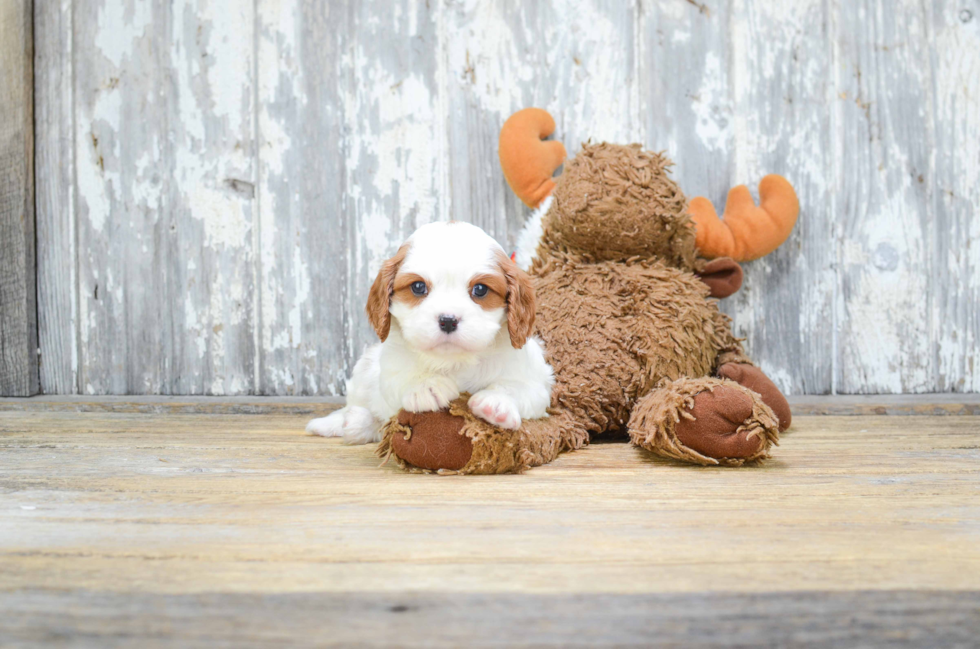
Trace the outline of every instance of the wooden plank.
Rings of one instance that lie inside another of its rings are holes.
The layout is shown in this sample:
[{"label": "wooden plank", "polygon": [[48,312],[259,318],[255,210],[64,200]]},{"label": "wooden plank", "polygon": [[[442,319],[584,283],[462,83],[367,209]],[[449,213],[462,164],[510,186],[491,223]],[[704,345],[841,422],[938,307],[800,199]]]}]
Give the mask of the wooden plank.
[{"label": "wooden plank", "polygon": [[[45,395],[26,398],[0,398],[0,411],[141,413],[148,414],[276,414],[306,416],[316,413],[326,413],[343,405],[344,397],[265,397],[237,396],[215,397],[193,396],[116,396]],[[821,415],[843,416],[848,415],[932,416],[963,415],[980,416],[980,395],[955,393],[915,395],[798,395],[788,397],[794,416]]]},{"label": "wooden plank", "polygon": [[864,0],[839,4],[832,38],[837,56],[837,147],[834,159],[835,210],[840,224],[838,232],[841,280],[837,388],[841,393],[928,392],[936,390],[934,351],[937,322],[931,317],[940,288],[929,284],[935,265],[948,263],[929,254],[936,236],[951,225],[933,210],[932,187],[936,157],[932,99],[934,77],[929,62],[932,42],[925,20],[927,10],[920,2]]},{"label": "wooden plank", "polygon": [[933,261],[928,281],[933,300],[930,317],[935,326],[931,363],[934,375],[931,390],[980,393],[980,236],[980,83],[980,6],[947,1],[930,3],[925,20],[930,39],[930,65],[933,75],[933,93],[929,100],[932,106],[935,150],[931,159],[930,190],[935,221],[929,224],[933,232],[932,248],[927,252]]},{"label": "wooden plank", "polygon": [[4,507],[0,512],[0,581],[7,592],[23,589],[133,593],[275,593],[316,591],[340,593],[745,593],[889,590],[980,591],[980,437],[978,417],[799,417],[768,464],[745,469],[691,467],[654,458],[623,443],[598,444],[523,475],[451,478],[403,473],[391,464],[379,469],[371,446],[352,447],[302,433],[305,417],[12,412],[0,418]]},{"label": "wooden plank", "polygon": [[736,334],[747,338],[747,350],[786,393],[830,393],[834,358],[832,315],[836,257],[831,218],[821,210],[830,197],[827,182],[829,112],[826,108],[831,62],[825,29],[828,20],[823,2],[805,0],[788,7],[755,2],[731,3],[697,3],[680,0],[644,4],[641,16],[641,98],[649,148],[665,150],[677,162],[675,176],[688,196],[705,195],[721,210],[730,187],[746,183],[752,190],[766,173],[786,174],[798,189],[803,207],[810,206],[788,243],[766,259],[744,265],[747,274],[743,290],[721,305],[733,317]]},{"label": "wooden plank", "polygon": [[771,257],[748,265],[745,289],[724,305],[753,357],[789,393],[978,392],[980,269],[976,206],[980,200],[976,77],[979,12],[950,2],[890,4],[877,0],[841,4],[799,0],[779,9],[762,2],[656,2],[436,3],[402,0],[380,12],[371,3],[237,2],[125,6],[103,0],[36,3],[38,306],[41,388],[58,393],[339,394],[353,361],[374,338],[363,313],[364,295],[379,264],[419,223],[452,217],[478,223],[510,249],[527,213],[506,187],[495,159],[498,128],[512,110],[535,103],[552,111],[571,154],[585,138],[641,142],[672,155],[683,190],[722,203],[727,188],[774,170],[790,177],[800,192],[804,213],[790,241]]},{"label": "wooden plank", "polygon": [[163,62],[164,32],[171,23],[169,8],[142,3],[127,13],[121,5],[93,0],[74,3],[72,33],[74,116],[73,143],[75,157],[78,307],[78,389],[84,394],[166,393],[170,385],[175,329],[169,286],[172,270],[169,262],[177,256],[173,242],[176,226],[171,209],[173,175],[170,166],[170,116],[173,91],[165,93],[169,71]]},{"label": "wooden plank", "polygon": [[[342,397],[270,397],[234,396],[218,397],[196,396],[128,396],[45,395],[27,398],[0,398],[0,412],[28,411],[37,412],[90,412],[151,414],[155,415],[176,414],[278,414],[309,418],[323,416],[343,406],[345,401]],[[980,403],[976,408],[980,415]]]},{"label": "wooden plank", "polygon": [[34,3],[35,61],[34,89],[35,101],[35,124],[38,328],[40,363],[40,390],[48,394],[72,394],[78,392],[77,260],[76,240],[73,100],[73,48],[72,0]]},{"label": "wooden plank", "polygon": [[822,0],[796,0],[777,4],[749,0],[734,4],[731,16],[732,132],[732,166],[729,186],[711,197],[721,211],[729,187],[746,183],[755,195],[758,182],[768,173],[782,174],[793,183],[801,203],[801,213],[791,237],[773,253],[759,260],[745,264],[744,289],[723,303],[724,310],[732,316],[735,334],[746,339],[747,352],[786,394],[827,394],[834,390],[837,265],[836,214],[827,207],[832,204],[831,179],[834,150],[832,112],[834,67],[830,42],[830,6]]},{"label": "wooden plank", "polygon": [[[254,279],[252,258],[255,254],[255,187],[256,183],[254,3],[225,0],[203,4],[195,0],[186,0],[172,4],[172,24],[161,45],[167,44],[170,68],[176,84],[176,111],[169,116],[169,126],[177,132],[172,136],[171,163],[175,181],[172,187],[173,251],[167,260],[171,306],[175,314],[171,386],[153,392],[184,394],[245,394],[255,392]],[[152,331],[155,323],[147,322],[142,325]]]},{"label": "wooden plank", "polygon": [[[348,80],[346,97],[346,188],[343,205],[347,218],[345,225],[348,238],[346,284],[346,329],[344,335],[349,362],[345,370],[350,370],[366,346],[378,341],[365,312],[368,291],[381,265],[416,228],[431,221],[446,220],[450,217],[446,125],[447,119],[442,81],[444,58],[439,48],[440,28],[437,20],[442,3],[423,0],[392,0],[381,9],[370,3],[354,3],[350,11],[349,40],[345,69]],[[339,389],[341,373],[334,369],[332,385]]]},{"label": "wooden plank", "polygon": [[788,397],[794,416],[799,415],[924,415],[933,416],[956,415],[980,415],[980,395],[953,394],[877,395],[800,395]]},{"label": "wooden plank", "polygon": [[33,104],[33,36],[32,3],[28,0],[16,0],[0,5],[0,139],[0,395],[31,395],[38,391],[36,276],[35,251]]},{"label": "wooden plank", "polygon": [[193,2],[159,5],[140,3],[128,8],[116,3],[94,0],[74,4],[75,133],[79,283],[79,388],[82,393],[165,393],[214,394],[251,392],[255,373],[252,313],[252,204],[254,192],[252,4],[229,2],[199,7]]},{"label": "wooden plank", "polygon": [[352,71],[344,63],[347,56],[349,12],[346,2],[264,1],[257,2],[258,33],[257,38],[258,86],[256,92],[259,167],[257,252],[255,260],[258,292],[255,301],[259,357],[254,390],[261,394],[340,394],[349,371],[348,322],[350,309],[363,310],[363,305],[351,305],[348,296],[348,250],[358,235],[349,220],[346,205],[346,104]]},{"label": "wooden plank", "polygon": [[703,195],[717,203],[723,200],[732,183],[734,156],[734,106],[731,88],[733,83],[731,66],[733,9],[730,2],[701,3],[684,0],[653,1],[645,0],[641,5],[639,31],[642,36],[639,55],[640,117],[644,123],[644,145],[653,150],[663,150],[676,164],[672,174],[689,197]]},{"label": "wooden plank", "polygon": [[264,416],[23,412],[0,417],[0,489],[6,494],[0,520],[0,636],[6,644],[37,644],[64,638],[81,645],[106,646],[141,639],[141,645],[302,643],[315,636],[319,645],[417,643],[432,646],[501,642],[567,645],[590,639],[599,644],[751,644],[807,641],[826,645],[967,644],[980,629],[980,462],[980,417],[798,417],[773,460],[757,468],[690,467],[658,459],[623,444],[599,444],[518,476],[447,478],[409,474],[379,463],[372,450],[302,434],[303,418],[281,414]]},{"label": "wooden plank", "polygon": [[478,224],[511,251],[529,210],[510,192],[499,168],[496,145],[501,125],[514,111],[531,105],[547,109],[558,123],[554,138],[562,142],[572,156],[587,139],[627,142],[639,139],[634,29],[636,8],[633,2],[610,2],[603,0],[570,3],[559,0],[554,2],[450,3],[443,32],[447,49],[452,217]]},{"label": "wooden plank", "polygon": [[980,593],[886,591],[695,595],[573,595],[437,593],[342,593],[160,595],[101,592],[69,593],[29,590],[0,594],[0,607],[9,612],[0,622],[0,632],[14,645],[61,643],[104,647],[138,644],[142,647],[224,645],[240,647],[296,645],[377,647],[620,646],[797,646],[803,637],[807,647],[971,646],[980,632]]}]

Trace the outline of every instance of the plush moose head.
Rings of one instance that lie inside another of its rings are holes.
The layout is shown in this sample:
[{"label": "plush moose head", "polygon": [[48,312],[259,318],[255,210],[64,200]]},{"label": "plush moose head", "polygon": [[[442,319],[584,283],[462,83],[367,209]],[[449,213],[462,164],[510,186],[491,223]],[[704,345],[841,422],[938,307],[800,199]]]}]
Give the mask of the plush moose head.
[{"label": "plush moose head", "polygon": [[545,241],[550,247],[598,261],[612,261],[638,257],[655,258],[671,266],[699,273],[715,297],[726,297],[741,286],[742,272],[737,262],[756,259],[776,249],[788,237],[796,220],[799,205],[792,187],[781,176],[769,175],[760,184],[761,206],[756,206],[745,185],[730,190],[723,219],[719,218],[709,200],[699,197],[689,201],[668,172],[672,163],[662,154],[645,151],[638,145],[585,144],[579,154],[568,163],[556,182],[551,176],[565,159],[565,148],[558,142],[543,140],[555,130],[554,120],[544,110],[531,108],[512,115],[501,131],[499,153],[504,174],[513,191],[528,205],[535,208],[551,197],[542,225]]}]

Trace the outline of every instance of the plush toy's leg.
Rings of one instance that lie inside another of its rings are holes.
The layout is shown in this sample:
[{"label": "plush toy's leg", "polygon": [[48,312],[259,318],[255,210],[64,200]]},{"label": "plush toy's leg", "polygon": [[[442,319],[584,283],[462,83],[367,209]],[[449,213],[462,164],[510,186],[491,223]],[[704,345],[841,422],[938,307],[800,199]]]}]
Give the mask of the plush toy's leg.
[{"label": "plush toy's leg", "polygon": [[716,372],[719,377],[730,379],[759,394],[765,404],[771,408],[778,420],[779,431],[783,432],[789,428],[792,418],[790,406],[785,397],[772,381],[758,368],[749,364],[730,362],[720,366]]},{"label": "plush toy's leg", "polygon": [[467,406],[468,394],[451,403],[448,412],[411,413],[402,411],[382,428],[383,437],[378,449],[378,455],[386,458],[393,455],[401,466],[407,470],[467,474],[519,473],[529,468],[550,462],[563,451],[583,447],[588,441],[588,433],[574,423],[569,416],[560,412],[543,419],[524,421],[520,429],[510,430],[497,428],[471,414]]},{"label": "plush toy's leg", "polygon": [[778,442],[777,420],[772,411],[756,393],[732,381],[708,377],[679,379],[661,386],[639,400],[633,410],[629,424],[629,433],[633,443],[658,455],[703,465],[736,465],[768,457],[769,448]]}]

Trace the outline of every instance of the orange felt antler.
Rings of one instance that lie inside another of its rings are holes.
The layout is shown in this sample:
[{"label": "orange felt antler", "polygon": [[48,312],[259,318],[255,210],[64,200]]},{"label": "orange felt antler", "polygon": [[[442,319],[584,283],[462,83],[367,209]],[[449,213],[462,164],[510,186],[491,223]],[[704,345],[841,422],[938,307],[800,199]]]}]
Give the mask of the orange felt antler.
[{"label": "orange felt antler", "polygon": [[560,142],[543,140],[555,131],[555,121],[546,111],[536,108],[526,108],[512,115],[502,127],[499,138],[499,158],[504,175],[513,192],[529,207],[536,207],[551,193],[555,186],[552,174],[563,162],[566,156],[566,150]]},{"label": "orange felt antler", "polygon": [[729,191],[722,221],[718,217],[714,207],[708,199],[701,197],[693,198],[689,204],[689,211],[696,226],[696,245],[702,255],[707,258],[730,257],[738,261],[750,261],[766,255],[773,251],[787,239],[795,224],[799,211],[798,198],[791,184],[780,175],[768,175],[762,179],[759,186],[760,206],[756,206],[747,187],[742,184]]}]

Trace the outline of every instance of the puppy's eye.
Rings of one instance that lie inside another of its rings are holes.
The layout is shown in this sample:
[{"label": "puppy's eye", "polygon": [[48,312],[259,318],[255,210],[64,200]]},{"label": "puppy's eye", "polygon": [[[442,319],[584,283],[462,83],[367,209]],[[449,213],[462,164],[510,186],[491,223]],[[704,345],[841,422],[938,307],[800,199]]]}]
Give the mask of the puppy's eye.
[{"label": "puppy's eye", "polygon": [[427,286],[425,282],[421,281],[417,281],[412,283],[410,287],[412,292],[415,296],[420,297],[427,295]]},{"label": "puppy's eye", "polygon": [[479,298],[486,296],[489,291],[489,289],[486,285],[482,284],[477,284],[473,286],[471,291],[473,296]]}]

